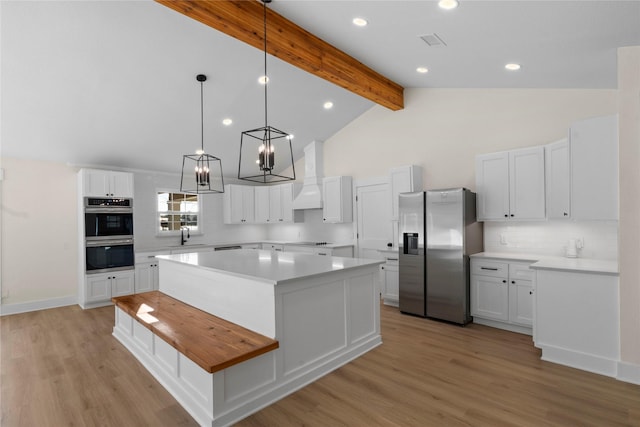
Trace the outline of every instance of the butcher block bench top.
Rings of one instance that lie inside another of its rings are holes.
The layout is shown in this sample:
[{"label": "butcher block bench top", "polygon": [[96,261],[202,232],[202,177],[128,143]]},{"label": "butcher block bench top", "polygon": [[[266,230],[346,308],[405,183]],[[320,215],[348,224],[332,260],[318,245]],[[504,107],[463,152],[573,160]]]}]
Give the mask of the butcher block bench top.
[{"label": "butcher block bench top", "polygon": [[278,348],[280,342],[198,309],[158,291],[149,292],[112,298],[114,304],[209,373],[213,373],[258,356]]}]

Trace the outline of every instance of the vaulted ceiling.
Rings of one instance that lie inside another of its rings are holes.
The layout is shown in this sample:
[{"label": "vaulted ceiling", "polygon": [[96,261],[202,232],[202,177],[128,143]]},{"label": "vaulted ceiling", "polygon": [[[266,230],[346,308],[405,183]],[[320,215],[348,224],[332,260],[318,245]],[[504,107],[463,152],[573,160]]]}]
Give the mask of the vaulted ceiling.
[{"label": "vaulted ceiling", "polygon": [[[236,174],[240,132],[263,125],[263,87],[256,81],[263,72],[263,51],[152,0],[138,1],[0,1],[1,108],[0,155],[51,160],[76,164],[180,172],[182,155],[192,153],[200,144],[200,87],[194,76],[201,73],[209,77],[204,87],[204,149],[221,157],[227,177]],[[444,11],[433,1],[275,0],[269,8],[403,88],[616,88],[616,47],[640,44],[640,1],[461,1],[458,9]],[[378,102],[308,72],[269,55],[269,123],[295,135],[293,142],[296,158],[310,141],[327,139]],[[515,73],[503,69],[506,62],[519,62],[523,67]],[[350,22],[355,17],[365,18],[370,25],[358,28]],[[436,37],[443,43],[430,47],[420,36]],[[330,111],[322,108],[326,100],[334,103]],[[230,127],[222,124],[224,117],[234,120]],[[416,67],[427,67],[427,74],[416,73]]]}]

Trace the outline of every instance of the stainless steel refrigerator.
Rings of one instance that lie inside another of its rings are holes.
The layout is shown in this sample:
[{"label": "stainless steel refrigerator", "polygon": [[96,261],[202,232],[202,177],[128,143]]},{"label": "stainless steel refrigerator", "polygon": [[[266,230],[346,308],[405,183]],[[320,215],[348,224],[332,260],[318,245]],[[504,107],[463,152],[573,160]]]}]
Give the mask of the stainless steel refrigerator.
[{"label": "stainless steel refrigerator", "polygon": [[483,240],[482,233],[482,225],[476,221],[476,210],[475,193],[463,188],[456,188],[399,194],[399,309],[404,313],[444,320],[460,324],[465,324],[471,321],[469,295],[469,255],[482,251]]}]

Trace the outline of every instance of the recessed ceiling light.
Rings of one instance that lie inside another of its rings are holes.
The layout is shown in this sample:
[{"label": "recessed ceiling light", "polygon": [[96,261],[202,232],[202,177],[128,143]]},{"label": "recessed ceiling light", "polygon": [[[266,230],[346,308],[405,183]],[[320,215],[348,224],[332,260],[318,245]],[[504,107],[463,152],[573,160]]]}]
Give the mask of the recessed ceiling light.
[{"label": "recessed ceiling light", "polygon": [[267,83],[269,80],[270,79],[266,76],[261,76],[260,78],[259,76],[258,82],[263,85]]},{"label": "recessed ceiling light", "polygon": [[358,17],[357,17],[352,20],[352,23],[357,26],[362,27],[366,26],[368,23],[368,21],[366,19]]},{"label": "recessed ceiling light", "polygon": [[329,101],[328,101],[323,104],[324,109],[328,109],[326,110],[333,108],[333,102]]},{"label": "recessed ceiling light", "polygon": [[439,7],[446,10],[449,10],[457,8],[459,4],[457,0],[440,0],[438,3]]},{"label": "recessed ceiling light", "polygon": [[424,74],[428,73],[428,68],[424,67],[419,67],[415,70],[419,73]]},{"label": "recessed ceiling light", "polygon": [[515,71],[520,69],[521,68],[520,64],[514,63],[509,63],[505,65],[505,69],[512,71]]},{"label": "recessed ceiling light", "polygon": [[226,119],[223,119],[222,123],[224,124],[222,125],[228,126],[232,124],[233,123],[232,119],[228,118],[224,118]]}]

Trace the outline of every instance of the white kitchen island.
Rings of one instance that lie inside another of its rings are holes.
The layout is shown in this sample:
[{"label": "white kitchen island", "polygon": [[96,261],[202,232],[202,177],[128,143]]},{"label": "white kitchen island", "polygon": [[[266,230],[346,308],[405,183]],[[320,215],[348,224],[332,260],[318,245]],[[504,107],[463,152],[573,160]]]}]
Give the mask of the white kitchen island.
[{"label": "white kitchen island", "polygon": [[220,426],[231,424],[291,393],[381,344],[379,312],[378,267],[382,261],[257,250],[235,250],[159,256],[159,291],[184,303],[278,341],[280,348],[210,374],[143,326],[139,326],[139,321],[117,307],[114,334],[172,394],[201,425]]}]

